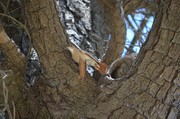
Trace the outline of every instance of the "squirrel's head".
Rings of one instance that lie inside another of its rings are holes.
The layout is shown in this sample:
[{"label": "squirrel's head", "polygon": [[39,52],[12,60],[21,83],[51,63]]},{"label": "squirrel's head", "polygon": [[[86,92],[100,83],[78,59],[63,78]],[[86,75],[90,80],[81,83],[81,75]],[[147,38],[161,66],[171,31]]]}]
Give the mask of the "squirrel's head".
[{"label": "squirrel's head", "polygon": [[66,48],[66,52],[68,57],[72,57],[74,50],[75,49],[71,46],[69,46]]},{"label": "squirrel's head", "polygon": [[75,49],[71,46],[67,47],[67,49],[72,53],[74,50]]}]

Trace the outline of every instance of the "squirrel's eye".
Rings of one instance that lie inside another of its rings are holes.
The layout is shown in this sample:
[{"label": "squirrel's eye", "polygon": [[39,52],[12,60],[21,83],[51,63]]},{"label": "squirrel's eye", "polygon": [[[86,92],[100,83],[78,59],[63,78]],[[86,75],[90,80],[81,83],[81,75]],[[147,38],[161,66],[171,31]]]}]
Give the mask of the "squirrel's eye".
[{"label": "squirrel's eye", "polygon": [[72,57],[72,55],[71,51],[67,49],[66,51],[65,49],[65,55],[68,57]]}]

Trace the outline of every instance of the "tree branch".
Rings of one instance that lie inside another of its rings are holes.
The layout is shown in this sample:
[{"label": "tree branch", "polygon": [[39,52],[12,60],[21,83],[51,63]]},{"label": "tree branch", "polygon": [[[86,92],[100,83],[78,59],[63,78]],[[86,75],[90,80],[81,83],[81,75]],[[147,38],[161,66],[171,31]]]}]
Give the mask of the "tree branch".
[{"label": "tree branch", "polygon": [[106,63],[109,64],[113,62],[116,59],[122,54],[125,43],[125,38],[126,32],[124,22],[122,18],[121,17],[121,12],[120,10],[114,1],[110,0],[98,0],[100,5],[102,5],[102,6],[104,10],[105,18],[105,22],[106,22],[111,34],[111,39],[109,43],[109,47],[106,53],[105,60]]},{"label": "tree branch", "polygon": [[0,24],[0,46],[2,49],[6,54],[7,61],[8,61],[15,67],[13,68],[20,69],[23,67],[24,67],[25,63],[25,59],[19,50],[14,42],[9,38],[4,29]]}]

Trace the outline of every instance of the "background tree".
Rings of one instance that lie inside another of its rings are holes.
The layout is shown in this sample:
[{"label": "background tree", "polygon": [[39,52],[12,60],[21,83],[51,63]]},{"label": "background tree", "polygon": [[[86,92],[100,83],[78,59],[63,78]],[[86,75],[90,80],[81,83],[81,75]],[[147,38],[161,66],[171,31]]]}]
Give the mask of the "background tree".
[{"label": "background tree", "polygon": [[[179,73],[180,69],[179,64],[180,59],[179,32],[179,8],[180,2],[177,0],[162,0],[157,3],[158,7],[156,8],[157,14],[155,18],[154,24],[146,42],[142,48],[127,76],[123,81],[113,81],[110,85],[101,86],[97,85],[97,81],[93,80],[88,74],[86,80],[80,80],[77,67],[71,59],[66,50],[66,47],[69,46],[68,39],[58,16],[59,12],[57,10],[57,1],[47,0],[30,0],[21,5],[25,8],[25,10],[28,32],[30,41],[37,52],[42,69],[39,79],[32,87],[27,87],[24,80],[25,68],[27,65],[29,51],[25,58],[21,53],[17,52],[17,48],[15,45],[9,38],[4,30],[5,25],[3,20],[1,21],[0,38],[1,49],[2,49],[5,55],[5,60],[0,64],[1,71],[5,71],[14,72],[7,78],[3,77],[9,92],[9,96],[8,100],[11,111],[12,109],[11,101],[14,100],[16,114],[16,118],[36,118],[40,119],[49,118],[79,118],[106,119],[143,118],[158,118],[162,119],[169,118],[169,119],[178,118],[179,114],[179,106],[180,98],[179,94],[180,90]],[[117,1],[107,0],[98,0],[96,5],[100,6],[104,14],[105,22],[106,27],[112,36],[104,61],[109,64],[117,58],[122,52],[124,46],[125,32],[125,25],[123,25],[122,14],[122,9],[119,11],[123,2],[116,0]],[[124,14],[126,14],[143,5],[143,1],[123,1]],[[9,13],[5,11],[5,15],[1,14],[6,20]],[[0,102],[4,104],[4,98],[0,98]],[[26,31],[26,27],[21,24],[22,28]],[[5,111],[8,107],[3,105]],[[97,29],[96,33],[101,37],[102,34],[99,35]],[[2,91],[0,96],[3,97]]]}]

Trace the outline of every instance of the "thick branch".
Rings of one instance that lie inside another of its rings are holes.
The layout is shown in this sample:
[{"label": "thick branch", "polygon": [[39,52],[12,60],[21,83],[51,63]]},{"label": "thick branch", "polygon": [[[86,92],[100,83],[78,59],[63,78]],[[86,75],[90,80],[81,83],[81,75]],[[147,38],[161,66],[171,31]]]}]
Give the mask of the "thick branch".
[{"label": "thick branch", "polygon": [[8,37],[2,26],[0,26],[0,46],[5,53],[6,55],[7,61],[9,61],[9,63],[13,65],[12,70],[15,68],[16,69],[22,69],[23,66],[24,68],[25,62],[25,57],[24,59],[23,54],[21,54],[15,43]]},{"label": "thick branch", "polygon": [[122,17],[121,19],[121,14],[120,10],[117,6],[115,2],[112,0],[98,0],[99,3],[102,7],[104,9],[105,21],[107,24],[109,29],[112,36],[110,41],[108,51],[107,49],[105,61],[108,64],[110,64],[122,54],[125,42],[125,38],[126,32],[124,22]]}]

